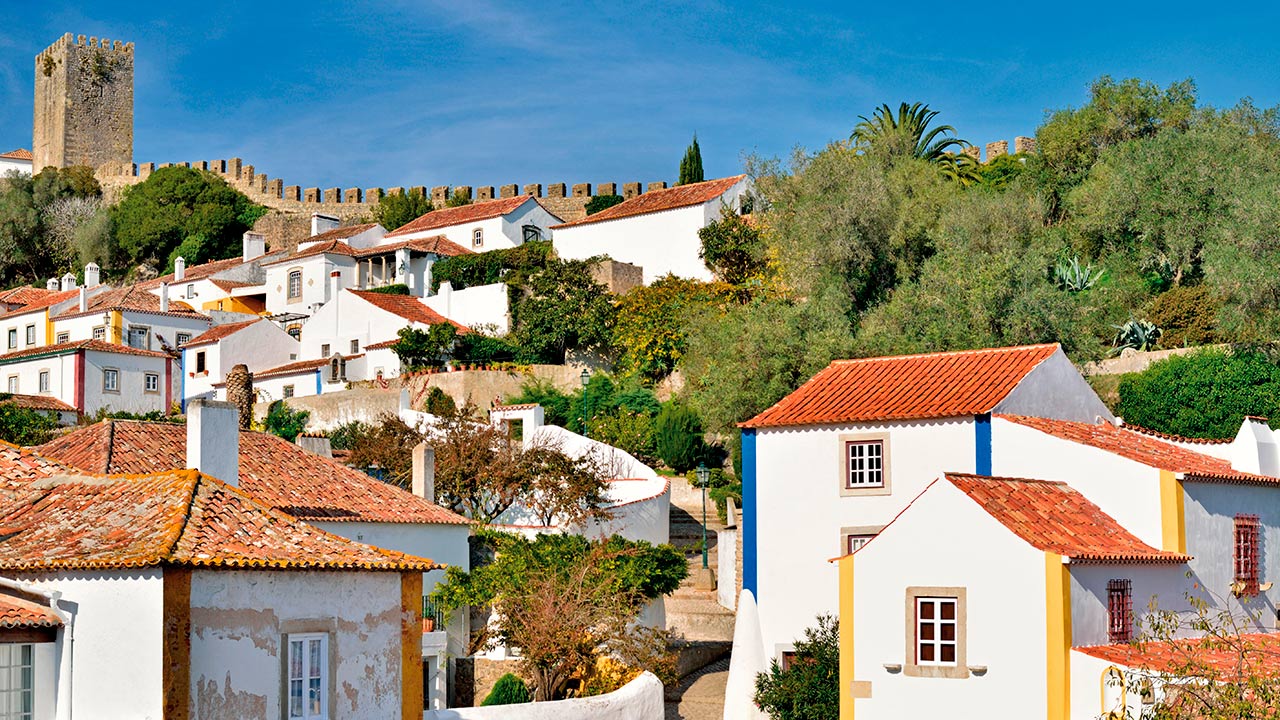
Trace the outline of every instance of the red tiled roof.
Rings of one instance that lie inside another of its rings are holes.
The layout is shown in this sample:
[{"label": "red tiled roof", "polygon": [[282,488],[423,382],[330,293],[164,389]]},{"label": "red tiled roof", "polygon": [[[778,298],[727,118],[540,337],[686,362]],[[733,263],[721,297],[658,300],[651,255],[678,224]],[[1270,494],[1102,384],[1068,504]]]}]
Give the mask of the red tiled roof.
[{"label": "red tiled roof", "polygon": [[46,288],[40,288],[27,285],[0,292],[0,302],[23,305],[27,305],[31,303],[59,293],[59,290],[50,290]]},{"label": "red tiled roof", "polygon": [[1125,422],[1124,427],[1127,430],[1163,439],[1172,442],[1186,444],[1202,444],[1206,445],[1229,444],[1233,442],[1234,438],[1194,438],[1165,433]]},{"label": "red tiled roof", "polygon": [[483,220],[504,215],[514,211],[530,200],[538,201],[531,195],[520,195],[513,197],[477,202],[457,207],[447,207],[429,212],[387,234],[387,237],[394,237]]},{"label": "red tiled roof", "polygon": [[52,306],[78,297],[79,289],[63,291],[46,291],[44,296],[28,295],[28,300],[23,306],[3,314],[6,317],[12,317],[38,311],[42,311]]},{"label": "red tiled roof", "polygon": [[442,323],[450,323],[462,331],[467,331],[466,327],[441,315],[424,304],[417,297],[406,295],[398,295],[349,289],[348,292],[374,305],[380,309],[410,321],[430,325]]},{"label": "red tiled roof", "polygon": [[[465,524],[469,520],[425,499],[309,451],[268,433],[241,431],[239,459],[240,489],[264,504],[298,518],[309,520],[449,524]],[[39,452],[91,473],[154,473],[185,466],[186,449],[185,425],[116,420],[106,420],[59,437],[37,448]]]},{"label": "red tiled roof", "polygon": [[0,569],[16,571],[44,571],[68,568],[132,568],[158,565],[410,571],[438,569],[442,566],[429,560],[353,542],[325,532],[272,509],[239,490],[193,470],[176,470],[149,476],[86,477],[74,476],[31,481],[29,495],[0,506],[0,527],[7,531],[0,543]]},{"label": "red tiled roof", "polygon": [[249,287],[258,285],[258,283],[236,281],[217,279],[211,279],[209,283],[222,290],[228,292],[243,287]]},{"label": "red tiled roof", "polygon": [[181,346],[183,348],[187,348],[207,344],[215,343],[264,319],[255,319],[246,321],[216,325]]},{"label": "red tiled roof", "polygon": [[58,461],[48,458],[29,449],[21,448],[0,440],[0,486],[9,487],[8,483],[20,481],[24,483],[30,480],[70,474],[79,474],[80,471]]},{"label": "red tiled roof", "polygon": [[173,272],[136,285],[141,288],[147,290],[158,288],[163,283],[189,283],[208,278],[218,273],[236,268],[244,264],[243,258],[239,256],[229,258],[210,261],[196,265],[189,266],[184,269],[184,275],[182,281],[176,281]]},{"label": "red tiled roof", "polygon": [[405,247],[421,252],[434,253],[443,257],[450,257],[467,254],[474,254],[470,250],[449,240],[444,235],[418,238],[356,250],[356,257],[362,257],[390,253]]},{"label": "red tiled roof", "polygon": [[310,243],[317,242],[325,242],[335,240],[345,240],[367,231],[377,226],[377,223],[366,223],[355,225],[335,228],[301,240],[300,242]]},{"label": "red tiled roof", "polygon": [[1186,476],[1258,484],[1280,484],[1280,478],[1276,478],[1234,470],[1228,460],[1208,455],[1109,423],[1093,424],[1041,418],[1002,414],[996,416],[1011,422],[1025,426],[1059,438],[1101,449],[1157,469],[1165,470]]},{"label": "red tiled roof", "polygon": [[1040,550],[1065,556],[1076,562],[1113,563],[1183,563],[1191,559],[1186,555],[1159,550],[1144,543],[1077,491],[1066,483],[1012,478],[997,478],[948,472],[946,479],[976,502],[988,513],[1025,541]]},{"label": "red tiled roof", "polygon": [[[312,371],[327,366],[331,360],[327,358],[298,361],[253,373],[254,378],[262,378],[299,373],[299,372]],[[363,353],[352,355],[343,355],[342,357],[347,360],[363,357]],[[224,386],[225,382],[214,383],[214,387]]]},{"label": "red tiled roof", "polygon": [[10,629],[17,628],[50,628],[59,626],[63,624],[61,618],[48,606],[6,593],[0,595],[0,628]]},{"label": "red tiled roof", "polygon": [[0,158],[33,161],[33,153],[29,150],[20,148],[0,154]]},{"label": "red tiled roof", "polygon": [[143,287],[140,283],[127,287],[103,292],[88,298],[87,310],[80,311],[78,306],[67,310],[54,316],[54,320],[74,318],[114,310],[138,312],[176,317],[189,317],[207,319],[183,301],[171,300],[167,311],[161,311],[161,298]]},{"label": "red tiled roof", "polygon": [[323,254],[339,255],[355,257],[358,251],[340,240],[329,240],[311,245],[304,249],[263,263],[264,266],[293,261]]},{"label": "red tiled roof", "polygon": [[869,421],[952,417],[987,413],[994,409],[1034,368],[1060,349],[1056,343],[992,349],[835,361],[781,401],[739,426],[746,428]]},{"label": "red tiled roof", "polygon": [[0,393],[0,403],[10,403],[19,407],[37,410],[76,412],[76,408],[51,396],[8,393]]},{"label": "red tiled roof", "polygon": [[1120,666],[1158,672],[1189,671],[1197,675],[1202,673],[1212,676],[1205,679],[1225,679],[1237,677],[1239,673],[1259,673],[1273,677],[1280,674],[1280,633],[1246,633],[1215,638],[1211,641],[1204,638],[1091,646],[1077,646],[1072,649]]},{"label": "red tiled roof", "polygon": [[399,337],[394,339],[388,340],[375,343],[365,346],[366,351],[385,349],[392,347],[399,341]]},{"label": "red tiled roof", "polygon": [[578,220],[553,226],[553,229],[572,227],[670,210],[704,203],[716,199],[746,177],[744,174],[735,176],[677,186],[670,188],[648,191],[616,205]]},{"label": "red tiled roof", "polygon": [[135,348],[92,339],[31,348],[0,355],[0,364],[48,355],[59,355],[82,349],[93,351],[147,357],[170,358],[166,353]]}]

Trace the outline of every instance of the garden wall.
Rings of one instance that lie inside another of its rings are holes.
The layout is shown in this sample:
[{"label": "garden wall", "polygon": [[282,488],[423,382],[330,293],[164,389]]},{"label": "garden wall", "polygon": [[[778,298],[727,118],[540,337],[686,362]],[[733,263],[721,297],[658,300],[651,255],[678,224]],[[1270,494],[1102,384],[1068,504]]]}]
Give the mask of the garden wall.
[{"label": "garden wall", "polygon": [[614,693],[591,697],[540,703],[531,703],[501,706],[458,708],[428,711],[424,713],[424,720],[662,720],[664,716],[663,685],[655,675],[645,672]]}]

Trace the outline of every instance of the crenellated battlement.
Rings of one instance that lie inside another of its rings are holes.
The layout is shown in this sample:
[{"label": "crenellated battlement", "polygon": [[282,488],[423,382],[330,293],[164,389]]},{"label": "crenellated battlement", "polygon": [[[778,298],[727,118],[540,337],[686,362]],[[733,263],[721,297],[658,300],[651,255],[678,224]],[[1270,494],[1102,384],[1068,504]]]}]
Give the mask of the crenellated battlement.
[{"label": "crenellated battlement", "polygon": [[[984,161],[982,157],[982,148],[977,145],[971,145],[963,149],[961,153],[981,162],[990,162],[997,157],[1009,154],[1009,143],[1005,139],[986,143],[986,157]],[[1036,152],[1036,142],[1034,137],[1016,136],[1014,140],[1014,154],[1032,154]]]},{"label": "crenellated battlement", "polygon": [[134,44],[121,41],[66,33],[34,57],[35,97],[32,146],[33,166],[36,170],[49,166],[87,165],[96,168],[128,162],[132,157]]}]

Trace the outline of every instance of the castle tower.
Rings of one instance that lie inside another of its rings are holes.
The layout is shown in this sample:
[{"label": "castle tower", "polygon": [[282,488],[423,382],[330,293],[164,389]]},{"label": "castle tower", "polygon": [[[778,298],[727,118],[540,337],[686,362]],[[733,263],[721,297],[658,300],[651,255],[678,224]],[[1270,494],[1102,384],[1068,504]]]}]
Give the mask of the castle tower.
[{"label": "castle tower", "polygon": [[134,44],[77,36],[67,33],[35,57],[35,93],[33,135],[33,172],[52,166],[87,165],[96,169],[132,162]]}]

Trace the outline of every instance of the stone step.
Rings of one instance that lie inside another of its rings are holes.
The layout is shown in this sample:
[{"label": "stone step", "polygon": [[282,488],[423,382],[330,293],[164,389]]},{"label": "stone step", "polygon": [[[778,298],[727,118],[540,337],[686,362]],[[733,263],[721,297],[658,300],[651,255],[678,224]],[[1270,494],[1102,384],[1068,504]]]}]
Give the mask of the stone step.
[{"label": "stone step", "polygon": [[695,641],[714,640],[732,642],[735,618],[734,614],[713,601],[668,597],[665,602],[667,627],[687,640]]}]

